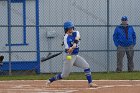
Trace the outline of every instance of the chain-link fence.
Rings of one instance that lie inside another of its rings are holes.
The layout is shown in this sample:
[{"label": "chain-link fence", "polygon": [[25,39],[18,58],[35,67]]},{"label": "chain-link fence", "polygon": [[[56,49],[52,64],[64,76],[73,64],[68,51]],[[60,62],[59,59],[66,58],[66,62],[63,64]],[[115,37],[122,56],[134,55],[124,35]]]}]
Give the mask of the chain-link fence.
[{"label": "chain-link fence", "polygon": [[[37,26],[39,22],[38,19],[39,12],[38,9],[38,0],[34,1],[36,0],[1,0],[0,3],[0,7],[1,15],[0,19],[1,19],[0,25],[1,45],[1,55],[4,55],[5,59],[4,57],[3,65],[1,67],[1,74],[7,75],[8,74],[10,75],[15,72],[19,74],[23,73],[24,71],[28,72],[35,71],[38,73],[40,72],[40,60],[39,41],[39,27]],[[33,26],[28,26],[28,25],[32,25]]]},{"label": "chain-link fence", "polygon": [[[136,46],[134,48],[134,71],[140,71],[139,62],[139,31],[139,26],[140,28],[139,21],[140,17],[139,16],[140,6],[139,8],[140,0],[0,0],[0,13],[1,11],[0,17],[1,23],[0,21],[1,49],[1,55],[5,55],[4,64],[2,70],[9,70],[9,64],[11,61],[11,71],[16,70],[30,70],[35,69],[39,72],[43,73],[54,72],[61,72],[63,64],[63,54],[59,56],[42,63],[40,63],[40,58],[46,56],[50,53],[54,54],[57,52],[63,51],[64,49],[61,45],[63,38],[64,34],[63,23],[68,20],[72,20],[74,22],[76,30],[77,30],[81,33],[80,51],[79,55],[86,59],[86,60],[90,65],[92,72],[98,72],[115,71],[117,66],[117,53],[115,44],[114,46],[113,37],[114,31],[116,26],[121,24],[121,17],[125,15],[128,16],[128,23],[134,27],[134,31],[136,32],[137,40]],[[127,72],[127,57],[125,56],[123,60],[123,70]],[[74,67],[71,72],[82,72],[83,70],[79,68]]]}]

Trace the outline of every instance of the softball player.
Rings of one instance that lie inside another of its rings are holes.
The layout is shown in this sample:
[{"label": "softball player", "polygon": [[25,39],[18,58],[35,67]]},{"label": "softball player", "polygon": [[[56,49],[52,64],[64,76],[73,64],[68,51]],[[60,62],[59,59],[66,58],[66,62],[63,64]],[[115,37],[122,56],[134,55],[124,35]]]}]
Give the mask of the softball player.
[{"label": "softball player", "polygon": [[[84,69],[85,75],[88,81],[89,88],[90,87],[97,87],[97,85],[96,84],[92,82],[92,78],[90,69],[89,65],[82,57],[78,55],[79,49],[79,43],[80,35],[78,31],[74,31],[74,26],[73,22],[69,21],[68,21],[64,23],[64,32],[65,30],[64,43],[65,51],[63,59],[64,60],[63,69],[61,74],[58,74],[51,78],[47,81],[47,85],[49,85],[54,81],[62,79],[69,76],[70,72],[72,68],[72,66],[76,66],[81,68]],[[71,56],[71,59],[68,59],[67,56]]]}]

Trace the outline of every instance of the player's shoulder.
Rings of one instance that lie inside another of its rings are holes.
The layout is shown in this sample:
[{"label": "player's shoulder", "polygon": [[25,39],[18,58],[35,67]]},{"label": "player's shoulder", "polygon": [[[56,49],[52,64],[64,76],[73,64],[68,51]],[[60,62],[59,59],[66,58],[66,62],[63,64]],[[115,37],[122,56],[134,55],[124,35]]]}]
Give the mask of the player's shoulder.
[{"label": "player's shoulder", "polygon": [[65,34],[64,37],[68,37],[68,34]]},{"label": "player's shoulder", "polygon": [[75,30],[77,31],[73,31],[73,34],[79,34],[79,31]]},{"label": "player's shoulder", "polygon": [[67,39],[69,35],[67,34],[65,34],[64,37],[64,39]]},{"label": "player's shoulder", "polygon": [[74,30],[73,33],[79,33],[79,31],[78,30]]}]

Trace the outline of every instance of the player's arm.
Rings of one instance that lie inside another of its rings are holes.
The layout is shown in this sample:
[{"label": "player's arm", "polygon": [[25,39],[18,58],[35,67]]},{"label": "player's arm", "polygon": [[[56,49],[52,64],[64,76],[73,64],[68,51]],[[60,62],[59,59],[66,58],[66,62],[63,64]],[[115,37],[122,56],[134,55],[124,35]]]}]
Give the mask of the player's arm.
[{"label": "player's arm", "polygon": [[80,34],[77,30],[76,32],[76,38],[75,38],[73,46],[70,48],[75,49],[80,39]]},{"label": "player's arm", "polygon": [[70,46],[67,41],[67,39],[68,38],[64,37],[64,41],[65,49],[69,54],[71,54],[73,50]]},{"label": "player's arm", "polygon": [[63,43],[65,47],[65,49],[69,49],[69,45],[67,41],[67,37],[65,36],[64,35],[64,39]]},{"label": "player's arm", "polygon": [[80,39],[80,34],[77,30],[76,33],[76,35],[73,46],[68,49],[68,53],[70,53],[71,54],[75,48],[76,48],[78,43]]},{"label": "player's arm", "polygon": [[67,36],[64,36],[64,41],[65,49],[69,54],[73,53],[70,51],[74,51],[69,48],[71,48],[69,43],[67,39]]}]

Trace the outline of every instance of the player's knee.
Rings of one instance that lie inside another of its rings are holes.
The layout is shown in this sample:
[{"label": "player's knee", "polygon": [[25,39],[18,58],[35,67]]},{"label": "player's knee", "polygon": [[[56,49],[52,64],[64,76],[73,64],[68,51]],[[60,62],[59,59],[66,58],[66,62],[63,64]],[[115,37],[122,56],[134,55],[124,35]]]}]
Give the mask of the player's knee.
[{"label": "player's knee", "polygon": [[84,69],[86,69],[90,68],[89,64],[86,64],[84,67]]}]

